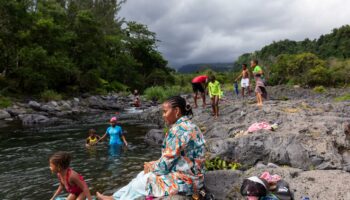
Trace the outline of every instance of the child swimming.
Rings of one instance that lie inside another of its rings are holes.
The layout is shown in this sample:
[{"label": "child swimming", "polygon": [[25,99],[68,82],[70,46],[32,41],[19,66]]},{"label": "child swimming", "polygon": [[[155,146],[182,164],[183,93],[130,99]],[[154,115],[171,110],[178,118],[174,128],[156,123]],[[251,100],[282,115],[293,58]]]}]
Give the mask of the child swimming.
[{"label": "child swimming", "polygon": [[50,157],[49,161],[50,169],[52,173],[57,173],[60,184],[58,188],[50,200],[54,200],[62,191],[64,186],[69,195],[66,199],[72,200],[76,200],[76,199],[80,200],[85,199],[92,200],[92,198],[88,187],[82,176],[69,167],[71,160],[71,155],[67,152],[60,151],[55,153]]},{"label": "child swimming", "polygon": [[88,147],[96,145],[100,139],[100,136],[96,134],[96,130],[92,129],[90,129],[89,132],[89,136],[86,140],[86,147]]}]

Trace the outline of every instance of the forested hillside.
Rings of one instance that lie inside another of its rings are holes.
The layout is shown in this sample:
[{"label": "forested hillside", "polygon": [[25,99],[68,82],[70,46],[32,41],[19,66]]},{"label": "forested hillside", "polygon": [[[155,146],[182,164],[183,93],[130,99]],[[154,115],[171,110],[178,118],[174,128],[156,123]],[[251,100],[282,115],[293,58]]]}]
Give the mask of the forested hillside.
[{"label": "forested hillside", "polygon": [[295,84],[299,84],[311,86],[319,85],[332,86],[343,86],[350,83],[350,25],[345,25],[341,27],[334,29],[330,34],[322,35],[317,39],[313,40],[306,39],[302,41],[298,41],[284,40],[273,43],[264,47],[260,50],[252,53],[247,53],[240,56],[236,61],[234,65],[236,67],[240,66],[243,63],[248,63],[252,59],[258,59],[265,68],[270,84],[280,84],[284,83]]},{"label": "forested hillside", "polygon": [[75,95],[84,92],[104,92],[114,90],[121,90],[137,88],[141,90],[152,85],[162,85],[174,81],[170,73],[172,70],[166,67],[167,63],[156,48],[156,36],[143,25],[135,22],[129,22],[117,17],[123,2],[115,0],[102,1],[88,0],[0,0],[0,72],[2,72],[0,79],[0,92],[36,94],[49,90]]}]

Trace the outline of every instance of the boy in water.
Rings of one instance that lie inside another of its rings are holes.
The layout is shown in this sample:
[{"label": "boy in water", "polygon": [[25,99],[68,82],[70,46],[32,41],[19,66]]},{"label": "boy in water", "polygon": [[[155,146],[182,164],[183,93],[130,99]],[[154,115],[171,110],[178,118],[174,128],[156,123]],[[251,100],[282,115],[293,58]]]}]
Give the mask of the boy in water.
[{"label": "boy in water", "polygon": [[242,95],[243,99],[245,95],[245,89],[249,90],[248,91],[248,95],[250,96],[250,74],[248,69],[247,68],[247,64],[242,64],[242,73],[234,80],[236,81],[240,78],[242,77],[241,82]]}]

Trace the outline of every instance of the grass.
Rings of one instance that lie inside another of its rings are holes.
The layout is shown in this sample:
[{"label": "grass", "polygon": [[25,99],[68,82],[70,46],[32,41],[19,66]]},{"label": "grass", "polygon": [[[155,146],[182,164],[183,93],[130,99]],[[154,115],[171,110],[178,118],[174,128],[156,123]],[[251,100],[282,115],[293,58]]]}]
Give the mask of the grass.
[{"label": "grass", "polygon": [[349,101],[350,101],[350,94],[345,94],[345,95],[337,97],[334,99],[336,102]]},{"label": "grass", "polygon": [[11,106],[12,105],[12,101],[8,98],[3,96],[0,96],[0,108],[6,108]]},{"label": "grass", "polygon": [[191,87],[172,86],[162,87],[164,86],[154,86],[156,87],[151,87],[146,89],[144,92],[146,99],[151,100],[155,98],[156,99],[161,102],[172,96],[184,94],[191,93]]},{"label": "grass", "polygon": [[322,86],[317,86],[312,90],[315,92],[321,94],[327,92],[326,88]]},{"label": "grass", "polygon": [[52,90],[46,90],[40,94],[41,99],[47,102],[50,101],[55,101],[62,100],[62,95]]}]

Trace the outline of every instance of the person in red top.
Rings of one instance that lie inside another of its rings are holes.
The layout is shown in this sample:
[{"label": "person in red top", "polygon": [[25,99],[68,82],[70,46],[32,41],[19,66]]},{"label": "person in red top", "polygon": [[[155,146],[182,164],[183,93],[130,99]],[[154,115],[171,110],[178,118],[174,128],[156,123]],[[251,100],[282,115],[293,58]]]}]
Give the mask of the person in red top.
[{"label": "person in red top", "polygon": [[92,198],[88,187],[82,176],[69,167],[71,159],[71,155],[69,153],[60,151],[62,152],[57,152],[50,157],[49,161],[50,169],[53,173],[57,173],[58,178],[60,183],[58,188],[50,200],[54,200],[62,191],[64,186],[69,195],[68,194],[67,200],[80,200],[85,199],[92,200]]},{"label": "person in red top", "polygon": [[201,94],[201,95],[203,102],[203,107],[204,109],[206,105],[205,98],[205,92],[206,84],[208,81],[208,76],[204,75],[200,75],[192,79],[192,86],[194,94],[194,108],[197,108],[197,102],[198,90]]}]

